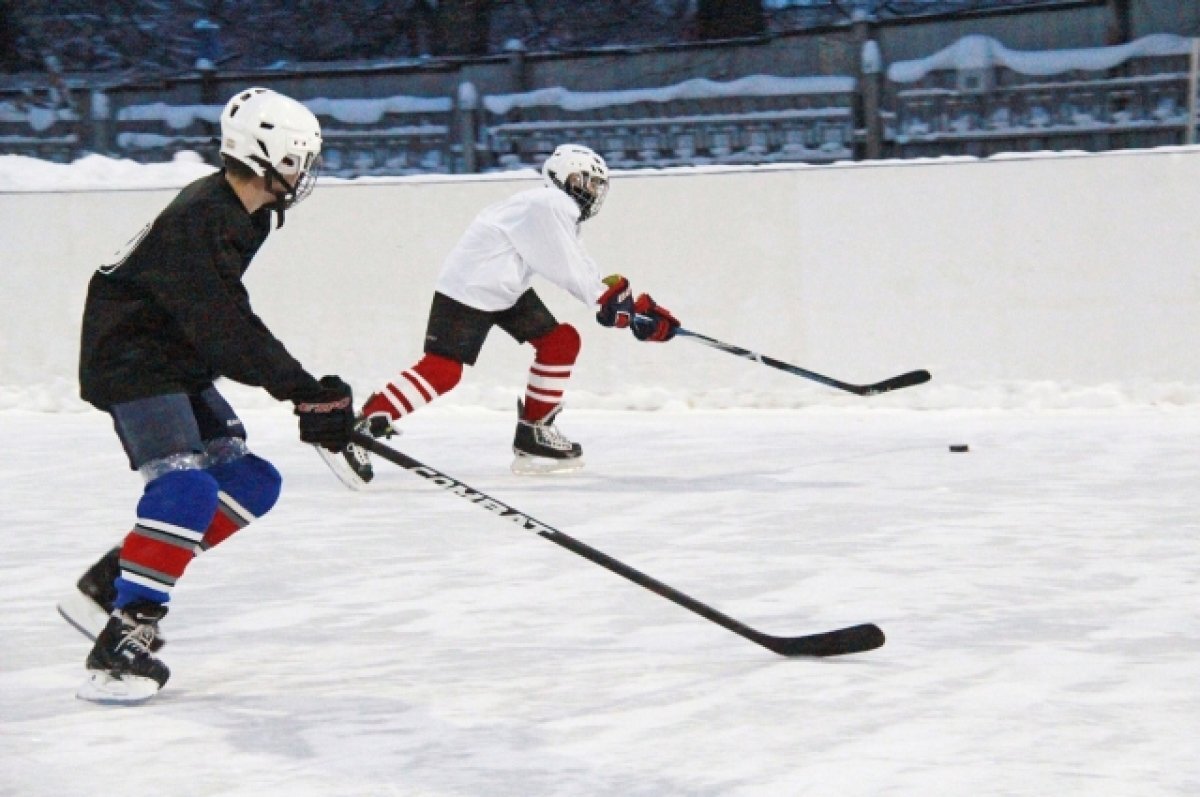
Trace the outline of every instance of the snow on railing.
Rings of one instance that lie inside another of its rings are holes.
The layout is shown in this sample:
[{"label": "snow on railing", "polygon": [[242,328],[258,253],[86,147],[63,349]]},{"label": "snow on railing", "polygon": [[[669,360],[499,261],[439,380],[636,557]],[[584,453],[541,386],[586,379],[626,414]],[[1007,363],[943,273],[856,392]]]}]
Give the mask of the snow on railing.
[{"label": "snow on railing", "polygon": [[608,91],[578,92],[556,87],[512,94],[488,95],[483,100],[484,107],[493,114],[503,115],[516,108],[555,106],[568,111],[586,111],[646,102],[661,103],[682,100],[697,100],[727,98],[788,96],[810,94],[841,94],[854,92],[855,78],[839,76],[789,77],[754,75],[731,81],[721,82],[704,79],[694,79],[664,87]]},{"label": "snow on railing", "polygon": [[158,102],[148,104],[127,106],[119,109],[116,117],[118,121],[155,122],[162,122],[172,130],[181,130],[186,128],[198,121],[202,121],[214,124],[218,124],[223,109],[222,105],[174,105]]},{"label": "snow on railing", "polygon": [[[303,104],[316,115],[329,117],[343,123],[365,125],[378,123],[386,114],[413,114],[450,113],[454,103],[447,97],[423,97],[399,95],[390,97],[366,99],[341,99],[317,98],[304,100]],[[161,102],[127,106],[117,112],[118,121],[161,121],[172,129],[183,129],[198,121],[218,123],[223,109],[223,105],[170,105]]]},{"label": "snow on railing", "polygon": [[967,36],[934,54],[920,59],[895,62],[888,67],[887,78],[896,83],[915,83],[934,71],[984,69],[1000,66],[1027,76],[1049,76],[1074,71],[1100,71],[1111,69],[1135,57],[1186,56],[1191,50],[1191,39],[1173,34],[1153,34],[1123,45],[1105,47],[1036,51],[1011,50],[994,38],[978,35]]},{"label": "snow on railing", "polygon": [[327,116],[346,124],[377,124],[386,114],[407,115],[432,114],[449,114],[453,109],[453,101],[448,97],[422,97],[402,95],[373,99],[336,99],[320,98],[303,101],[307,108],[319,116]]},{"label": "snow on railing", "polygon": [[0,103],[0,122],[14,124],[27,124],[34,132],[42,132],[48,130],[60,121],[78,121],[78,115],[69,108],[49,108],[33,105],[23,108],[12,102],[4,101]]}]

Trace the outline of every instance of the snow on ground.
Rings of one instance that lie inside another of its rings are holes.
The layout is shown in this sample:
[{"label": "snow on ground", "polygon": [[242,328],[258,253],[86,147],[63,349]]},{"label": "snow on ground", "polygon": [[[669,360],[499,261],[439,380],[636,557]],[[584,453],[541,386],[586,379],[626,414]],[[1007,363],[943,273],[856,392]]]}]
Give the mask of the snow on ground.
[{"label": "snow on ground", "polygon": [[74,700],[88,646],[53,611],[57,597],[128,526],[139,489],[102,414],[0,413],[5,534],[0,545],[0,796],[72,795],[106,790],[177,795],[734,795],[1182,795],[1199,793],[1200,562],[1195,505],[1200,412],[1194,407],[1087,410],[893,410],[863,407],[777,411],[567,412],[561,426],[584,444],[589,467],[578,476],[524,481],[507,472],[511,414],[437,406],[411,417],[396,444],[414,456],[763,631],[789,635],[874,620],[889,634],[887,646],[871,653],[831,660],[785,660],[385,462],[374,490],[353,494],[340,486],[295,435],[286,407],[246,411],[254,446],[285,473],[285,495],[273,513],[196,562],[180,584],[164,627],[172,680],[154,702],[138,708],[102,708]]}]

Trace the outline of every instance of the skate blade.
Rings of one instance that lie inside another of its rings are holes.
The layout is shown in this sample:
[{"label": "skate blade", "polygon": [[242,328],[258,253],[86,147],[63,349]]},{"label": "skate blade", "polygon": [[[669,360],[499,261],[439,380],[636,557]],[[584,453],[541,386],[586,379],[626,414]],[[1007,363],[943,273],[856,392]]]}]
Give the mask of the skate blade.
[{"label": "skate blade", "polygon": [[537,457],[519,453],[515,456],[510,468],[514,474],[522,476],[553,475],[572,473],[580,470],[585,466],[581,457],[569,459],[556,459],[545,457]]},{"label": "skate blade", "polygon": [[98,604],[82,592],[77,590],[58,603],[57,610],[64,620],[93,642],[108,622],[109,614]]},{"label": "skate blade", "polygon": [[88,679],[77,689],[76,698],[90,702],[105,705],[134,705],[148,701],[160,691],[160,687],[156,681],[147,677],[129,675],[122,678],[116,678],[105,672],[90,672]]},{"label": "skate blade", "polygon": [[352,490],[359,491],[367,488],[368,482],[363,480],[346,461],[341,452],[332,452],[322,446],[314,445],[313,447],[328,467],[343,485]]}]

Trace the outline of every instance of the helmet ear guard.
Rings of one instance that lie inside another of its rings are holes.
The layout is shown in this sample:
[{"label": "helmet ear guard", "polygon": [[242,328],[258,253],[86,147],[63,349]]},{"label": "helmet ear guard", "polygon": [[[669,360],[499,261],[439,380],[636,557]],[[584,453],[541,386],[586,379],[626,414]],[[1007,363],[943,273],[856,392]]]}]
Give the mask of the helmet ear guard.
[{"label": "helmet ear guard", "polygon": [[563,191],[575,201],[581,211],[580,222],[584,221],[596,215],[602,205],[608,189],[608,170],[603,158],[589,148],[580,145],[567,144],[558,146],[542,166],[542,176],[547,185]]}]

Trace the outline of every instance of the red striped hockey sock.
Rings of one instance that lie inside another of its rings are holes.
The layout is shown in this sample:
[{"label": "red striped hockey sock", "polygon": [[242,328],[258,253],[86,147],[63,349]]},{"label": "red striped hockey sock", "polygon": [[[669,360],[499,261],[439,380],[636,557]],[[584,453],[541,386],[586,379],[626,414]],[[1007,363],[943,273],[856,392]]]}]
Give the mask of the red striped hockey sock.
[{"label": "red striped hockey sock", "polygon": [[363,414],[367,417],[382,413],[394,420],[413,412],[453,389],[461,379],[463,368],[462,363],[434,354],[426,354],[418,363],[401,373],[399,378],[389,383],[379,392],[372,395],[363,408]]},{"label": "red striped hockey sock", "polygon": [[222,491],[218,495],[218,506],[211,522],[199,544],[198,554],[207,550],[221,543],[254,520],[255,516],[239,504],[226,493]]},{"label": "red striped hockey sock", "polygon": [[562,403],[564,393],[581,346],[581,339],[576,329],[568,324],[561,324],[544,336],[529,341],[536,351],[535,361],[530,368],[525,397],[525,420],[535,422],[544,418]]},{"label": "red striped hockey sock", "polygon": [[148,483],[138,506],[136,523],[124,540],[120,556],[121,575],[116,579],[117,596],[114,605],[120,608],[135,600],[141,599],[157,603],[166,603],[176,582],[192,559],[214,515],[218,502],[218,484],[212,476],[201,470],[183,470],[169,472]]}]

